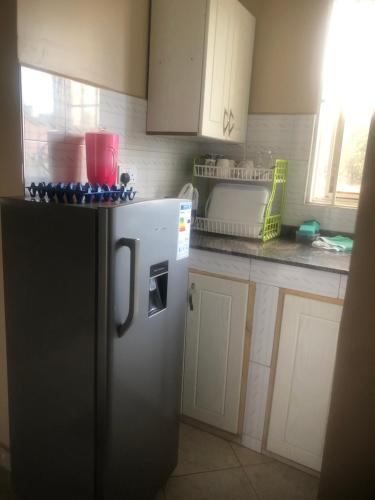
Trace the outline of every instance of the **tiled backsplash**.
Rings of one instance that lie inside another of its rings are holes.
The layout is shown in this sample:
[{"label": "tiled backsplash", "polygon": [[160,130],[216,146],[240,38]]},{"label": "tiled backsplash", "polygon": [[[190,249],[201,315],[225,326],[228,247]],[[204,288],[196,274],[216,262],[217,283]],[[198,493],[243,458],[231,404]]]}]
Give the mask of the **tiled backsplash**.
[{"label": "tiled backsplash", "polygon": [[283,222],[289,225],[299,225],[304,219],[315,218],[321,222],[323,228],[336,231],[354,232],[356,210],[304,204],[315,116],[311,115],[249,115],[246,145],[233,145],[217,142],[208,143],[178,138],[146,135],[147,101],[91,86],[64,78],[22,67],[22,83],[24,126],[24,175],[26,184],[35,181],[86,181],[84,132],[101,129],[120,134],[119,162],[121,171],[126,170],[135,178],[135,185],[141,197],[176,196],[183,184],[191,179],[192,160],[197,154],[210,152],[222,154],[238,161],[245,157],[254,158],[259,150],[271,150],[274,156],[289,159],[289,172],[286,203]]},{"label": "tiled backsplash", "polygon": [[[357,211],[354,209],[342,208],[305,203],[305,196],[315,123],[315,115],[259,115],[253,114],[248,116],[248,127],[245,154],[247,158],[255,159],[259,151],[271,151],[274,158],[286,158],[289,162],[286,202],[284,211],[283,224],[297,226],[304,220],[314,218],[320,221],[323,229],[350,233],[354,233]],[[231,146],[232,150],[227,151],[229,146],[211,142],[210,151],[226,154],[227,152],[237,159],[242,155],[240,146]]]},{"label": "tiled backsplash", "polygon": [[86,181],[86,172],[84,132],[102,129],[119,134],[120,138],[119,159],[120,171],[127,170],[135,179],[135,184],[140,197],[153,197],[176,196],[184,183],[191,179],[192,158],[199,152],[199,144],[187,140],[146,135],[146,119],[147,101],[106,90],[100,89],[64,78],[22,67],[22,84],[24,127],[24,176],[26,185],[34,181]]},{"label": "tiled backsplash", "polygon": [[305,195],[315,122],[315,115],[250,115],[249,118],[246,151],[248,157],[254,157],[259,148],[272,150],[274,157],[281,157],[289,160],[289,165],[286,202],[283,219],[284,224],[297,226],[304,220],[314,218],[319,220],[323,229],[354,233],[357,211],[354,209],[342,208],[305,203]]}]

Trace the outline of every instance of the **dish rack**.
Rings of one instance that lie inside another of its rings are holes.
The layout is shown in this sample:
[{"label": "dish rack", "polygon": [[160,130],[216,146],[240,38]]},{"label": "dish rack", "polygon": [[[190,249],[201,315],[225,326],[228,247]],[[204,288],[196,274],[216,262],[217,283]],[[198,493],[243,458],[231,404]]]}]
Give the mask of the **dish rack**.
[{"label": "dish rack", "polygon": [[194,164],[194,177],[201,177],[213,179],[236,181],[253,181],[272,182],[274,174],[274,169],[269,169],[257,168],[252,169],[232,167],[230,168],[226,167],[202,165]]},{"label": "dish rack", "polygon": [[268,241],[279,236],[281,231],[281,227],[282,213],[285,201],[286,184],[288,167],[288,161],[283,159],[276,159],[274,168],[270,169],[257,168],[249,169],[245,168],[213,166],[200,164],[199,160],[194,162],[193,171],[193,185],[198,178],[203,178],[215,180],[224,180],[234,182],[267,183],[271,184],[270,189],[270,196],[265,209],[263,224],[257,224],[251,225],[234,221],[219,220],[202,217],[196,217],[193,226],[196,230],[243,237],[260,239],[264,242]]}]

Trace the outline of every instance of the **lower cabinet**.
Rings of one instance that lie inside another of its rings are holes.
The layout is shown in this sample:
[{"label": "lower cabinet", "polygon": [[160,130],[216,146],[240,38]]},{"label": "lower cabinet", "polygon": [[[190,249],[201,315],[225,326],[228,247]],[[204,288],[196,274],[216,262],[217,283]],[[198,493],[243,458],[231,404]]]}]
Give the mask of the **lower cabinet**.
[{"label": "lower cabinet", "polygon": [[189,302],[187,318],[185,345],[182,410],[185,415],[232,433],[238,433],[241,416],[241,396],[244,392],[242,385],[244,368],[246,372],[248,362],[244,363],[249,345],[249,338],[246,342],[246,328],[249,292],[249,283],[191,272],[189,276]]},{"label": "lower cabinet", "polygon": [[291,293],[285,291],[280,326],[279,344],[278,349],[266,447],[270,451],[298,463],[320,471],[330,402],[337,344],[342,308],[341,301]]}]

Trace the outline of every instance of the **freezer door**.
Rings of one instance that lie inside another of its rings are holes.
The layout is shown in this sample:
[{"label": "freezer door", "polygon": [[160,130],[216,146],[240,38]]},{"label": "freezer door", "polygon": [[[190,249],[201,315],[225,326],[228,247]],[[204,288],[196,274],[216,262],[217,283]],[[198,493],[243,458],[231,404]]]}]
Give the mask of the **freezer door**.
[{"label": "freezer door", "polygon": [[181,200],[166,199],[139,203],[111,210],[109,218],[109,272],[108,385],[108,400],[106,457],[104,469],[103,498],[108,499],[124,498],[141,500],[151,498],[164,483],[177,464],[178,434],[178,419],[180,404],[183,346],[187,281],[187,260],[184,256],[184,239],[180,232],[189,231],[189,218]]}]

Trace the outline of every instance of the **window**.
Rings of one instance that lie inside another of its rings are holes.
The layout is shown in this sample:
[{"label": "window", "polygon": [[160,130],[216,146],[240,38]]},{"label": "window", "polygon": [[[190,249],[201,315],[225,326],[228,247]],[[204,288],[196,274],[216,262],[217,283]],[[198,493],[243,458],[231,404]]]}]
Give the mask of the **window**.
[{"label": "window", "polygon": [[375,67],[374,60],[375,38],[375,0],[334,0],[326,46],[323,73],[322,93],[315,144],[312,174],[310,179],[309,202],[351,207],[356,207],[358,203],[370,121],[375,108]]},{"label": "window", "polygon": [[99,112],[100,92],[98,88],[75,81],[69,81],[70,91],[70,116],[71,124],[79,129],[83,127],[91,129],[97,127],[98,127],[99,117]]},{"label": "window", "polygon": [[22,66],[21,68],[22,90],[22,96],[23,106],[27,109],[30,116],[36,118],[43,116],[53,115],[55,111],[54,106],[54,79],[52,75],[47,73]]}]

